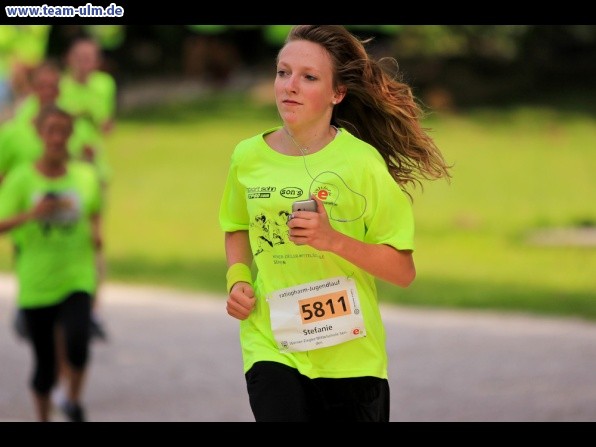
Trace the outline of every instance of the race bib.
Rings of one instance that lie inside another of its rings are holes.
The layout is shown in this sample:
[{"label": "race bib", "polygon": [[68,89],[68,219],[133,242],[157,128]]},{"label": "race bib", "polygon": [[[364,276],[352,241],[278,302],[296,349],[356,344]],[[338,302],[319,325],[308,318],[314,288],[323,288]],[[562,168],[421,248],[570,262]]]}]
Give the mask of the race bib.
[{"label": "race bib", "polygon": [[302,284],[271,293],[267,298],[269,305],[272,330],[281,352],[307,351],[335,345],[366,336],[366,332],[360,306],[357,290],[354,282],[351,278],[337,277],[314,282]]}]

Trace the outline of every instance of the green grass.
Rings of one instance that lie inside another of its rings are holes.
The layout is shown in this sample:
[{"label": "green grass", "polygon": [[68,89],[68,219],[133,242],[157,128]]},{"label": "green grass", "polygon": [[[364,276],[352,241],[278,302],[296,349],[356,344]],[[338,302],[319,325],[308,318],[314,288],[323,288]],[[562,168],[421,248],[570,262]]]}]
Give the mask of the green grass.
[{"label": "green grass", "polygon": [[[557,108],[518,106],[505,109],[478,109],[459,114],[430,116],[425,122],[448,161],[454,164],[452,184],[441,181],[425,183],[424,191],[415,190],[417,280],[406,290],[379,282],[380,297],[383,301],[415,306],[487,309],[578,317],[596,321],[596,247],[541,247],[528,244],[525,239],[534,229],[596,224],[596,120],[593,115]],[[225,281],[225,259],[222,234],[217,221],[219,202],[227,171],[229,156],[237,142],[280,122],[272,106],[258,106],[241,96],[227,94],[184,105],[170,105],[121,116],[116,132],[109,139],[108,155],[114,172],[105,223],[108,280],[161,285],[223,293]],[[0,270],[11,271],[10,252],[6,236],[0,239]]]}]

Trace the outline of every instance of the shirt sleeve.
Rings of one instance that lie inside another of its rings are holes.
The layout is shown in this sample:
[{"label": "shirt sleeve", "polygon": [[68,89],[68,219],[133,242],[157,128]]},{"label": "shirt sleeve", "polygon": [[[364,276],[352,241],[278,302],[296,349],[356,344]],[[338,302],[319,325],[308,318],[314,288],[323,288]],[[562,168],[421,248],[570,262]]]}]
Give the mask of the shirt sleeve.
[{"label": "shirt sleeve", "polygon": [[83,179],[81,183],[81,192],[86,198],[87,204],[86,206],[89,214],[98,214],[101,212],[103,205],[103,196],[101,192],[101,185],[99,177],[96,170],[94,169],[92,165],[86,162],[75,161],[70,164],[79,172]]},{"label": "shirt sleeve", "polygon": [[23,193],[20,180],[19,180],[21,176],[18,169],[7,174],[0,186],[0,220],[2,220],[13,216],[25,210],[26,203],[23,199]]},{"label": "shirt sleeve", "polygon": [[388,171],[385,165],[380,163],[374,163],[367,182],[369,186],[367,210],[365,214],[366,229],[365,242],[389,245],[400,250],[414,250],[414,231],[415,227],[412,206],[408,197],[395,181]]},{"label": "shirt sleeve", "polygon": [[103,72],[100,72],[100,84],[98,87],[98,91],[100,98],[95,111],[97,122],[102,123],[115,116],[116,111],[116,107],[117,89],[115,81],[113,77],[107,73]]},{"label": "shirt sleeve", "polygon": [[5,122],[0,128],[0,176],[6,175],[10,169],[13,163],[12,156],[10,149],[10,140],[12,129],[13,124],[10,122]]},{"label": "shirt sleeve", "polygon": [[247,207],[245,186],[241,182],[239,178],[239,168],[238,155],[233,153],[220,205],[219,216],[220,227],[225,232],[230,232],[249,229],[249,219]]}]

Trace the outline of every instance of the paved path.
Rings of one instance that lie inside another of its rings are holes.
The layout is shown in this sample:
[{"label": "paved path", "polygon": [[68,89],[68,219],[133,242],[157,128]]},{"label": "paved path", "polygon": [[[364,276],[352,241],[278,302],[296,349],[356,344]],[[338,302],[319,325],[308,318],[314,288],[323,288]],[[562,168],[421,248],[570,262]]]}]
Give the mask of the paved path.
[{"label": "paved path", "polygon": [[[419,309],[383,306],[389,342],[392,421],[596,421],[596,324],[570,319],[546,319],[516,315]],[[243,378],[236,320],[227,316],[223,297],[152,288],[107,284],[104,290],[104,313],[111,338],[108,343],[93,342],[92,360],[85,400],[89,421],[165,422],[170,421],[211,421],[248,422],[252,420]],[[0,421],[31,421],[33,413],[27,386],[30,364],[29,346],[15,337],[11,327],[15,288],[13,277],[0,274]],[[61,421],[63,417],[56,413],[54,420]]]}]

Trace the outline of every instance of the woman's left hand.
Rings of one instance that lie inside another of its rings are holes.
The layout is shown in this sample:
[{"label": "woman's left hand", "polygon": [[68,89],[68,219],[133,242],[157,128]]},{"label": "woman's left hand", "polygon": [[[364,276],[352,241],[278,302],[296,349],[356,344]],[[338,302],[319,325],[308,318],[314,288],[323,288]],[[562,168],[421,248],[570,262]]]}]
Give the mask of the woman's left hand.
[{"label": "woman's left hand", "polygon": [[309,245],[316,249],[329,252],[338,233],[331,225],[323,202],[315,195],[311,196],[317,203],[317,211],[297,211],[292,214],[293,218],[288,221],[289,233],[289,240],[298,245]]}]

